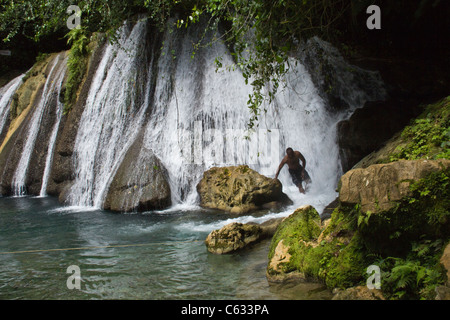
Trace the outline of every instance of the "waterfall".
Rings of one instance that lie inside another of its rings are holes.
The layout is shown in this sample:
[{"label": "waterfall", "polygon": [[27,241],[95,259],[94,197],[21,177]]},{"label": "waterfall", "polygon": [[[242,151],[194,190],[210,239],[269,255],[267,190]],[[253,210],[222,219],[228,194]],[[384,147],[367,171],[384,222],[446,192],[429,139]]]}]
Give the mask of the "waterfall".
[{"label": "waterfall", "polygon": [[81,117],[75,142],[73,159],[75,164],[75,180],[71,188],[69,201],[72,205],[96,207],[101,208],[105,194],[112,178],[124,155],[135,140],[145,118],[145,112],[148,106],[149,85],[151,76],[149,69],[146,48],[147,22],[141,19],[132,29],[126,24],[119,30],[118,43],[108,44],[93,79],[86,101],[84,110]]},{"label": "waterfall", "polygon": [[[310,204],[320,211],[337,196],[336,185],[342,172],[336,136],[336,124],[348,116],[367,101],[380,99],[384,94],[383,84],[378,74],[350,66],[332,46],[315,37],[306,43],[289,60],[289,71],[282,80],[282,85],[271,103],[263,106],[266,111],[260,118],[258,128],[249,131],[247,126],[250,116],[247,101],[252,91],[251,86],[246,84],[227,47],[220,40],[194,53],[192,43],[196,43],[202,33],[199,25],[187,29],[165,30],[162,42],[149,43],[147,21],[141,20],[132,27],[125,23],[118,33],[118,43],[107,44],[93,78],[77,133],[73,156],[75,179],[69,192],[69,202],[73,205],[101,208],[112,180],[128,150],[142,133],[142,148],[148,150],[158,158],[166,170],[173,205],[196,206],[198,202],[196,185],[209,167],[246,164],[263,174],[273,178],[287,146],[299,151],[306,157],[306,168],[313,180],[305,196],[293,185],[285,167],[279,176],[284,190],[294,202],[294,206]],[[342,110],[331,110],[320,85],[324,74],[311,74],[318,63],[322,63],[326,59],[338,88],[337,92],[348,107]],[[230,67],[218,69],[214,62],[219,56],[223,66]],[[135,177],[141,171],[137,168],[128,175]],[[161,50],[157,56],[150,48]]]},{"label": "waterfall", "polygon": [[[222,64],[230,67],[234,65],[231,54],[223,43],[215,42],[212,46],[198,51],[192,60],[192,43],[196,43],[198,31],[194,29],[180,34],[167,32],[164,40],[165,50],[158,64],[158,72],[153,110],[146,128],[145,141],[146,148],[151,148],[167,169],[172,192],[172,203],[177,204],[195,205],[197,201],[196,185],[201,178],[204,171],[213,166],[219,166],[247,164],[262,174],[273,178],[287,147],[298,150],[305,156],[307,163],[306,168],[313,181],[306,195],[299,194],[298,189],[292,183],[286,166],[279,176],[284,190],[294,202],[294,205],[312,204],[320,211],[337,196],[336,189],[337,181],[342,173],[336,135],[336,124],[350,115],[353,110],[363,106],[365,101],[380,99],[384,94],[383,84],[378,74],[355,68],[353,72],[344,72],[351,67],[332,47],[318,39],[313,39],[322,47],[321,55],[325,54],[331,64],[343,72],[342,77],[336,79],[340,86],[340,93],[351,108],[337,112],[328,110],[326,102],[315,85],[302,56],[306,47],[300,48],[297,57],[289,58],[290,69],[282,81],[283,85],[270,105],[262,106],[268,111],[259,118],[259,128],[249,132],[246,125],[250,117],[246,102],[253,89],[245,83],[241,72],[236,68],[216,70],[215,59],[220,56]],[[374,89],[368,93],[361,85],[362,80],[368,81]],[[170,52],[176,52],[176,58],[172,57]]]},{"label": "waterfall", "polygon": [[6,128],[6,124],[9,116],[10,116],[10,107],[12,100],[13,95],[22,83],[22,80],[25,74],[23,74],[11,80],[8,84],[7,83],[4,87],[0,88],[0,136],[3,134]]},{"label": "waterfall", "polygon": [[[26,134],[24,146],[12,180],[13,193],[17,196],[21,196],[26,194],[26,186],[25,186],[27,174],[31,156],[33,152],[37,137],[40,129],[43,116],[46,110],[50,105],[51,99],[55,92],[60,92],[63,77],[64,77],[66,67],[66,63],[60,63],[61,58],[61,54],[59,54],[51,61],[51,69],[47,77],[38,105],[36,106],[31,118],[27,133]],[[59,95],[56,99],[59,100]]]},{"label": "waterfall", "polygon": [[[64,107],[62,102],[60,100],[61,91],[65,75],[67,69],[65,67],[62,72],[58,76],[56,80],[57,89],[56,110],[56,118],[49,140],[45,165],[40,193],[40,196],[43,197],[47,195],[47,187],[50,174],[53,157],[53,153],[55,148],[57,135],[60,125]],[[66,65],[67,61],[67,57],[62,64],[62,65]]]}]

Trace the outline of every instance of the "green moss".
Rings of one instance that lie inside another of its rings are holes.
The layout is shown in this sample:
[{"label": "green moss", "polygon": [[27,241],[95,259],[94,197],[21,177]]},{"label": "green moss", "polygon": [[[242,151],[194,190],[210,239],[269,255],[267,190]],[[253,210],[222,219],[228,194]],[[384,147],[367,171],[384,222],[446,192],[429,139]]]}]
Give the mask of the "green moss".
[{"label": "green moss", "polygon": [[297,246],[300,240],[306,242],[316,240],[320,234],[320,224],[321,222],[320,217],[316,210],[312,207],[308,207],[307,209],[298,209],[281,223],[273,237],[270,249],[269,250],[269,259],[273,257],[274,252],[279,240],[286,239],[285,245],[292,246]]},{"label": "green moss", "polygon": [[68,39],[68,43],[72,45],[70,51],[68,61],[68,74],[66,83],[64,89],[64,114],[70,111],[77,98],[77,93],[85,75],[87,70],[88,58],[90,51],[88,47],[89,41],[85,30],[81,28],[80,29],[74,28],[67,35]]},{"label": "green moss", "polygon": [[438,102],[427,106],[422,114],[402,131],[401,138],[404,143],[397,148],[395,153],[390,156],[390,161],[394,161],[402,159],[410,160],[423,159],[442,159],[440,158],[450,159],[450,96]]},{"label": "green moss", "polygon": [[358,229],[361,234],[366,240],[367,245],[373,253],[389,256],[405,257],[410,250],[412,241],[417,241],[420,237],[425,236],[431,239],[448,239],[450,235],[450,168],[442,171],[429,174],[428,176],[411,184],[412,195],[403,199],[394,208],[390,210],[375,214],[370,214],[359,213],[358,221],[365,221],[358,224]]},{"label": "green moss", "polygon": [[[284,221],[279,227],[272,241],[269,258],[273,256],[274,250],[279,241],[283,239],[283,244],[289,247],[290,261],[283,266],[283,272],[299,271],[309,278],[320,280],[330,287],[339,287],[344,288],[360,281],[363,277],[366,265],[363,245],[359,238],[354,236],[356,223],[353,209],[345,210],[336,209],[333,213],[330,223],[323,231],[320,227],[320,219],[316,211],[311,207],[307,210],[298,210]],[[320,235],[322,240],[318,242]]]}]

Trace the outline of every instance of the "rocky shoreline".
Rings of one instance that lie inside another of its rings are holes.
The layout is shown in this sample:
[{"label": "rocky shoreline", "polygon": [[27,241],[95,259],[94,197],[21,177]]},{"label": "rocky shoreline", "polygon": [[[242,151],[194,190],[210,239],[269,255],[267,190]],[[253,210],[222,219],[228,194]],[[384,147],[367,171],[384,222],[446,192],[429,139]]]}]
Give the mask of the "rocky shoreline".
[{"label": "rocky shoreline", "polygon": [[[404,134],[416,129],[413,124],[397,134],[381,148],[368,155],[341,177],[338,187],[339,197],[328,206],[321,215],[311,206],[302,206],[286,217],[271,222],[271,232],[263,232],[264,225],[234,223],[212,232],[205,241],[208,251],[217,254],[231,253],[250,247],[262,238],[271,237],[267,268],[267,280],[271,283],[300,282],[319,282],[325,284],[334,294],[333,299],[371,300],[410,299],[450,300],[450,229],[449,202],[450,160],[437,156],[449,151],[445,143],[428,147],[417,159],[399,158],[399,152],[408,147]],[[448,119],[449,98],[443,100],[436,106],[429,106],[422,117]],[[374,266],[380,270],[381,286],[374,287],[369,268]],[[419,126],[422,122],[420,116],[414,123]]]},{"label": "rocky shoreline", "polygon": [[[326,284],[328,288],[333,289],[334,299],[386,300],[380,289],[370,289],[364,285],[367,280],[366,268],[374,263],[370,255],[376,253],[387,257],[406,252],[409,242],[423,238],[428,231],[428,238],[442,238],[448,242],[448,219],[436,224],[428,221],[426,212],[420,212],[412,220],[395,219],[391,216],[396,214],[399,206],[407,206],[401,201],[412,196],[409,186],[434,172],[448,171],[450,167],[450,160],[417,160],[406,162],[396,162],[391,164],[370,166],[366,169],[351,170],[341,178],[339,201],[331,216],[325,216],[323,220],[313,206],[302,206],[285,218],[273,219],[261,224],[249,223],[232,223],[210,233],[204,242],[208,251],[214,254],[228,254],[251,247],[260,240],[271,238],[271,242],[267,267],[267,279],[269,283],[306,282],[321,282]],[[435,299],[450,299],[450,284],[448,280],[435,288]],[[446,271],[447,279],[450,279],[449,244],[447,244],[440,260]],[[403,229],[408,229],[408,234],[399,236],[394,241],[391,234]],[[393,179],[387,181],[378,171],[388,172]],[[388,248],[397,244],[402,249],[392,251]],[[377,199],[387,199],[383,203]],[[370,172],[378,173],[371,177]],[[350,199],[357,199],[353,203]],[[388,231],[383,234],[381,230]]]}]

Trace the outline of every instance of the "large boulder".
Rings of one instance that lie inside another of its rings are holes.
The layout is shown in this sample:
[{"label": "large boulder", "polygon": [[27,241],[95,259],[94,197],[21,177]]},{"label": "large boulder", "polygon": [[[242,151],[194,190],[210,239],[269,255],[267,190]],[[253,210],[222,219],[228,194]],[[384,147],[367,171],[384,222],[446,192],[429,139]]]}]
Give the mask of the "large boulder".
[{"label": "large boulder", "polygon": [[244,248],[263,239],[273,236],[277,229],[277,228],[284,218],[274,218],[259,224],[252,222],[244,224],[235,222],[226,225],[220,229],[212,231],[206,238],[205,243],[209,252],[216,254],[223,254],[235,252]]},{"label": "large boulder", "polygon": [[384,164],[380,164],[372,165],[367,168],[360,168],[351,170],[341,177],[339,195],[339,199],[342,204],[349,205],[355,205],[359,204],[362,212],[368,212],[375,213],[389,210],[393,208],[399,200],[411,195],[410,186],[412,182],[424,178],[431,173],[439,171],[450,167],[450,160],[442,159],[440,160],[405,160]]},{"label": "large boulder", "polygon": [[218,209],[235,213],[245,213],[259,209],[292,203],[290,199],[282,191],[282,186],[279,180],[266,177],[251,169],[245,165],[240,166],[220,167],[214,167],[206,171],[203,177],[196,187],[200,197],[200,206],[207,208]]},{"label": "large boulder", "polygon": [[206,238],[205,243],[209,252],[216,254],[224,254],[233,252],[241,249],[254,242],[258,241],[262,233],[262,229],[258,225],[237,223],[231,223],[221,228],[221,229],[212,231]]},{"label": "large boulder", "polygon": [[318,213],[312,206],[307,205],[299,208],[293,213],[282,221],[272,239],[268,257],[269,259],[267,270],[267,279],[271,282],[282,282],[296,280],[315,280],[310,276],[314,273],[309,269],[319,267],[318,262],[314,257],[310,262],[306,257],[308,252],[311,248],[315,248],[320,244],[319,237],[324,226]]},{"label": "large boulder", "polygon": [[166,179],[167,174],[163,165],[150,149],[145,148],[142,144],[142,134],[136,141],[130,148],[125,156],[114,177],[110,186],[105,200],[103,205],[104,209],[109,210],[122,212],[135,211],[143,211],[157,209],[163,209],[171,205],[171,196],[170,187]]}]

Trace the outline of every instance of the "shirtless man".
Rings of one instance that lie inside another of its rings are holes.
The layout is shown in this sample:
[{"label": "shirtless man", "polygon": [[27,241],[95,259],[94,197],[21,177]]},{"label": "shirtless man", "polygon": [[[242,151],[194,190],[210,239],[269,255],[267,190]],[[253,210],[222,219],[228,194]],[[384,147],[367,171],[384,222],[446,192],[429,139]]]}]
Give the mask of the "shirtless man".
[{"label": "shirtless man", "polygon": [[[305,169],[306,161],[302,154],[298,151],[295,151],[290,147],[286,149],[286,156],[282,160],[275,175],[275,179],[277,179],[280,171],[285,164],[288,164],[289,172],[291,175],[293,183],[298,187],[301,193],[306,193],[301,183],[304,181],[307,183],[311,181],[309,176]],[[302,165],[300,165],[300,160],[302,161]]]}]

